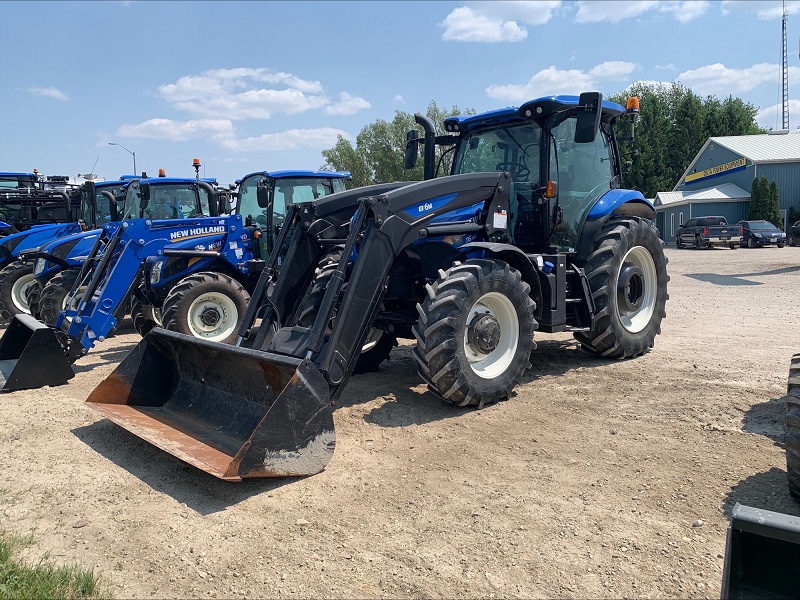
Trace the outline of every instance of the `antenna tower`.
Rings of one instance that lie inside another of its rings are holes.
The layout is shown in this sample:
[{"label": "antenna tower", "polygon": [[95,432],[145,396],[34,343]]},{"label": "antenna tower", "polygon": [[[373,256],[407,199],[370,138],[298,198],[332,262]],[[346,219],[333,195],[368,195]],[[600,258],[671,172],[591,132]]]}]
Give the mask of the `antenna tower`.
[{"label": "antenna tower", "polygon": [[786,29],[787,17],[786,2],[783,0],[782,33],[782,53],[781,57],[782,67],[782,129],[789,130],[789,108],[788,85],[788,65],[787,36]]}]

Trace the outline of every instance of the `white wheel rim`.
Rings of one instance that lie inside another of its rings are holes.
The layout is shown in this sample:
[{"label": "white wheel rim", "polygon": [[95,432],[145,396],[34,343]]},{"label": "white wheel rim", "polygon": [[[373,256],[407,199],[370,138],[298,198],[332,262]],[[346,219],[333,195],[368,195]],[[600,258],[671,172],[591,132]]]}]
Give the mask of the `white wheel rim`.
[{"label": "white wheel rim", "polygon": [[373,349],[377,345],[381,338],[384,333],[382,329],[372,328],[369,332],[366,340],[363,346],[362,345],[361,353],[367,352]]},{"label": "white wheel rim", "polygon": [[[226,294],[210,292],[200,296],[192,302],[188,310],[188,326],[193,336],[214,341],[222,341],[232,334],[236,328],[239,315],[235,304]],[[212,323],[205,321],[203,317],[209,312],[215,315],[216,321]]]},{"label": "white wheel rim", "polygon": [[12,286],[11,295],[12,301],[17,311],[27,314],[30,314],[30,310],[26,296],[26,292],[30,286],[34,283],[35,279],[32,274],[26,274],[19,278]]},{"label": "white wheel rim", "polygon": [[[508,297],[496,292],[489,292],[481,297],[470,310],[467,316],[465,332],[462,343],[465,354],[474,373],[480,377],[487,379],[491,379],[501,375],[506,371],[513,361],[519,341],[519,321],[515,307]],[[469,326],[477,316],[490,315],[496,319],[500,330],[499,339],[496,346],[490,352],[483,352],[470,343],[469,337]]]},{"label": "white wheel rim", "polygon": [[645,247],[637,246],[630,249],[621,262],[617,277],[618,282],[623,271],[629,264],[641,270],[641,300],[636,310],[622,310],[617,301],[617,315],[623,327],[631,333],[639,333],[648,325],[655,310],[657,285],[657,275],[654,261],[649,251]]}]

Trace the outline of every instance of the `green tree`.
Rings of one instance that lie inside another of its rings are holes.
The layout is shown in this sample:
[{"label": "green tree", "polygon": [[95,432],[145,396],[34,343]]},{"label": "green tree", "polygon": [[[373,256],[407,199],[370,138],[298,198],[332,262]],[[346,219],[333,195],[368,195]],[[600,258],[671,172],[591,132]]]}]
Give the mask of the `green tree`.
[{"label": "green tree", "polygon": [[[415,168],[407,171],[403,167],[407,132],[411,129],[420,129],[411,113],[396,111],[394,119],[390,122],[380,119],[364,127],[357,136],[355,146],[348,140],[339,136],[333,148],[321,152],[326,162],[321,169],[350,171],[352,175],[352,183],[354,187],[394,181],[415,181],[423,179],[423,167],[421,159]],[[475,113],[474,109],[460,110],[457,105],[448,110],[440,109],[434,100],[429,104],[425,114],[431,121],[439,134],[444,133],[441,129],[445,118],[456,115]],[[449,174],[451,152],[442,157],[444,151],[437,147],[437,163],[442,159],[437,175]]]},{"label": "green tree", "polygon": [[751,197],[748,209],[748,220],[766,220],[771,222],[781,229],[783,225],[780,210],[778,186],[775,181],[769,182],[766,177],[754,178],[751,190]]},{"label": "green tree", "polygon": [[[712,96],[702,98],[681,84],[658,84],[638,83],[621,93],[612,95],[609,99],[625,106],[628,96],[637,96],[640,101],[640,116],[636,125],[634,142],[622,141],[620,147],[623,158],[627,159],[635,149],[639,154],[633,158],[631,171],[626,177],[625,186],[640,190],[647,197],[654,197],[657,192],[671,190],[682,177],[686,169],[709,137],[752,134],[763,132],[754,121],[758,108],[731,96],[722,101]],[[617,134],[622,137],[630,135],[629,124],[626,119],[620,119],[617,125]]]},{"label": "green tree", "polygon": [[783,220],[781,216],[779,192],[777,185],[775,181],[771,181],[769,185],[768,208],[769,218],[767,219],[779,228],[783,229]]}]

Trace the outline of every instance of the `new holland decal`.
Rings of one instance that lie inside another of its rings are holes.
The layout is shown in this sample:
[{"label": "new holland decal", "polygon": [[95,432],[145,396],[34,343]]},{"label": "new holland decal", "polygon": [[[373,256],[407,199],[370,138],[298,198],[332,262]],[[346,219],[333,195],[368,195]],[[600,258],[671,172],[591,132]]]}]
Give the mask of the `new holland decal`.
[{"label": "new holland decal", "polygon": [[177,231],[170,233],[170,241],[189,239],[216,233],[224,233],[227,228],[223,225],[219,225],[217,226],[212,226],[191,228]]}]

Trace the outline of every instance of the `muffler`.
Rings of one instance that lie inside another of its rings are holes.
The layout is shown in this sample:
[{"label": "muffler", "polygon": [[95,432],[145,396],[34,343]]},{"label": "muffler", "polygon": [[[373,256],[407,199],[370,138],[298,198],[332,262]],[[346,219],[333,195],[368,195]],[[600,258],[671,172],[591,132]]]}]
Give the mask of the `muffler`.
[{"label": "muffler", "polygon": [[219,478],[230,481],[261,477],[306,476],[321,472],[331,459],[335,446],[333,411],[327,382],[312,361],[213,342],[156,327],[139,343],[108,377],[95,388],[86,400],[89,406],[132,433],[184,461]]},{"label": "muffler", "polygon": [[5,392],[65,384],[70,379],[74,377],[74,373],[54,330],[29,315],[21,313],[15,315],[0,341],[0,390]]}]

